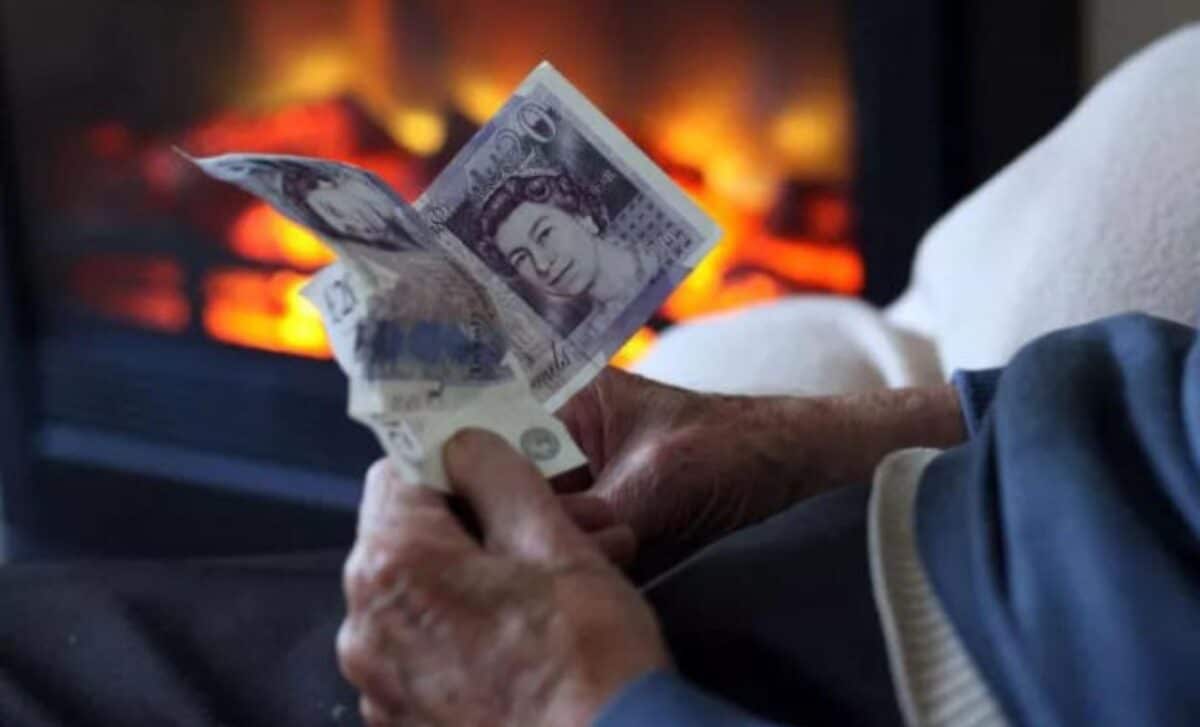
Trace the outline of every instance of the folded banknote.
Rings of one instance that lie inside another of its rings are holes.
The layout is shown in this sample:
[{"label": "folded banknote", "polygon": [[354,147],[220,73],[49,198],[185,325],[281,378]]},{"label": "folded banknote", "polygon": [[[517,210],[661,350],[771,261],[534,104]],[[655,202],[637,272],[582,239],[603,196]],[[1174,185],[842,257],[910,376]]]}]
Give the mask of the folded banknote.
[{"label": "folded banknote", "polygon": [[621,345],[646,321],[719,238],[718,228],[668,177],[550,65],[543,62],[494,116],[463,148],[413,206],[370,172],[339,162],[277,155],[235,154],[192,160],[207,174],[243,188],[318,235],[340,258],[312,278],[303,293],[320,311],[336,361],[350,379],[348,414],[370,428],[398,468],[412,478],[445,491],[447,485],[441,462],[441,444],[463,427],[483,427],[501,434],[550,477],[582,465],[585,459],[553,412],[592,380]]}]

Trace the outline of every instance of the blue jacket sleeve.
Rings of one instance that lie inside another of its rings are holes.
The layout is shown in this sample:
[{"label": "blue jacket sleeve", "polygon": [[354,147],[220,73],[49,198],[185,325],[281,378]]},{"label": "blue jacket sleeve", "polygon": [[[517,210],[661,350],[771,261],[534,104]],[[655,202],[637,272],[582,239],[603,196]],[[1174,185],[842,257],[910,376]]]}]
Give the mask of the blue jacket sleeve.
[{"label": "blue jacket sleeve", "polygon": [[690,727],[771,727],[776,724],[758,719],[730,704],[717,699],[691,685],[677,675],[664,671],[654,671],[632,682],[606,705],[595,723],[595,727],[662,727],[676,725]]},{"label": "blue jacket sleeve", "polygon": [[1002,369],[987,369],[989,370],[969,371],[959,370],[953,374],[951,382],[956,388],[967,432],[972,437],[976,435],[995,394],[1002,371]]},{"label": "blue jacket sleeve", "polygon": [[924,472],[917,498],[916,527],[919,553],[939,599],[963,643],[1013,723],[1044,725],[1200,725],[1200,698],[1195,668],[1200,650],[1200,341],[1194,329],[1141,315],[1125,315],[1050,334],[1027,345],[992,383],[990,395],[972,373],[958,378],[964,410],[977,409],[972,440],[936,458]]}]

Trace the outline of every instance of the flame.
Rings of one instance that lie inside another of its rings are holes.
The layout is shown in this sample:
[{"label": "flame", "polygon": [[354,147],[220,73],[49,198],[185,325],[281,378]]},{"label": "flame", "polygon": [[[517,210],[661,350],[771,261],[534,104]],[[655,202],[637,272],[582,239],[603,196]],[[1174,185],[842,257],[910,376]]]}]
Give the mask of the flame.
[{"label": "flame", "polygon": [[447,132],[445,120],[434,111],[410,109],[396,111],[392,116],[390,130],[393,137],[408,150],[420,156],[429,156],[440,151],[446,142]]},{"label": "flame", "polygon": [[848,114],[836,101],[814,101],[808,105],[794,106],[781,113],[771,122],[767,136],[773,148],[785,162],[789,170],[812,174],[816,173],[834,177],[839,176],[845,164],[845,150],[848,144],[846,131],[849,125]]},{"label": "flame", "polygon": [[[747,208],[736,199],[707,184],[707,178],[700,182],[681,172],[672,176],[716,222],[724,232],[723,239],[668,298],[661,311],[666,318],[677,321],[766,301],[790,294],[788,284],[796,288],[824,290],[851,295],[861,292],[865,277],[861,256],[851,246],[814,239],[778,237],[765,232],[765,218],[761,212]],[[845,232],[848,213],[844,200],[830,197],[808,205],[809,216],[830,231]],[[748,268],[755,272],[737,273]]]},{"label": "flame", "polygon": [[197,126],[184,135],[182,146],[189,152],[199,156],[218,154],[234,151],[248,151],[268,153],[302,153],[312,156],[343,158],[356,152],[358,136],[349,107],[334,100],[284,105],[269,113],[230,112],[221,114]]},{"label": "flame", "polygon": [[175,260],[158,256],[141,256],[118,254],[88,256],[81,260],[71,272],[71,286],[76,295],[93,310],[108,318],[131,323],[152,330],[170,333],[180,333],[188,327],[191,313],[190,306],[184,291],[185,273]]},{"label": "flame", "polygon": [[765,174],[751,163],[747,157],[735,151],[731,152],[711,154],[703,169],[705,183],[715,193],[722,196],[747,210],[766,211],[776,195],[777,181],[772,175]]},{"label": "flame", "polygon": [[813,197],[807,204],[807,211],[808,223],[813,235],[822,239],[844,241],[850,238],[852,222],[852,213],[848,198],[829,195],[819,195]]},{"label": "flame", "polygon": [[309,276],[287,271],[270,272],[241,268],[214,269],[207,274],[204,283],[205,303],[202,322],[206,332],[215,339],[236,345],[313,358],[330,358],[331,354],[318,310],[299,294]]},{"label": "flame", "polygon": [[[764,222],[777,197],[778,182],[771,174],[757,169],[740,145],[716,126],[678,127],[663,143],[652,147],[656,157],[672,170],[674,179],[719,223],[726,237],[669,298],[660,314],[673,321],[741,307],[810,289],[849,294],[861,292],[864,275],[860,256],[848,243],[850,211],[845,196],[827,193],[812,194],[802,202],[807,237],[785,237],[768,233]],[[262,115],[224,114],[198,126],[188,136],[190,147],[202,154],[241,148],[330,156],[347,160],[374,171],[411,199],[421,190],[421,170],[399,154],[361,151],[358,123],[343,100],[292,104]],[[326,356],[328,349],[314,312],[306,311],[307,302],[288,304],[286,294],[263,282],[229,282],[228,276],[218,276],[203,315],[206,329],[219,340],[270,350],[309,356]],[[244,259],[303,272],[315,270],[334,258],[315,235],[277,214],[264,204],[254,203],[241,211],[228,228],[227,245]],[[408,149],[421,154],[435,154],[446,142],[447,127],[444,118],[434,111],[398,109],[386,129]],[[470,78],[457,87],[462,105],[483,118],[505,100],[499,86]],[[796,155],[817,126],[788,117],[775,143],[794,146]],[[617,358],[627,366],[652,345],[653,333],[645,330]],[[698,167],[683,163],[691,158],[704,158]]]},{"label": "flame", "polygon": [[321,99],[342,94],[348,90],[354,77],[355,67],[351,57],[343,48],[327,47],[315,49],[300,55],[294,63],[287,67],[287,72],[271,86],[271,93],[276,99],[292,101],[299,99]]},{"label": "flame", "polygon": [[[202,156],[221,154],[233,151],[290,154],[337,159],[372,171],[404,196],[412,199],[419,195],[425,181],[424,172],[415,161],[397,149],[375,149],[379,142],[365,126],[366,120],[346,98],[289,104],[270,111],[254,113],[239,111],[221,113],[198,124],[181,135],[180,145],[191,154]],[[398,111],[388,134],[407,134],[407,144],[412,144],[414,153],[427,154],[436,151],[435,144],[444,143],[445,126],[442,118],[423,112],[412,115]],[[187,163],[167,147],[156,147],[144,154],[143,173],[152,188],[174,192],[187,167]],[[381,127],[373,134],[386,140]],[[404,129],[396,129],[402,119]]]},{"label": "flame", "polygon": [[[290,0],[241,0],[236,6],[251,62],[228,93],[226,110],[195,125],[177,141],[197,156],[247,150],[341,159],[373,171],[410,200],[420,194],[433,176],[427,159],[464,140],[462,117],[482,125],[504,104],[517,81],[545,54],[638,140],[724,229],[725,237],[668,300],[659,314],[670,322],[748,305],[809,289],[854,295],[863,289],[863,261],[852,245],[851,212],[842,191],[810,193],[795,203],[780,194],[812,182],[843,184],[851,175],[849,72],[837,47],[811,42],[840,15],[784,2],[773,14],[801,13],[805,20],[785,38],[759,26],[739,4],[715,4],[698,14],[683,4],[566,4],[535,0],[538,9],[501,39],[494,32],[511,10],[489,0],[415,8],[388,0]],[[217,221],[228,250],[253,266],[209,270],[203,279],[201,325],[210,336],[231,344],[318,358],[330,354],[315,310],[296,294],[308,274],[334,258],[317,237],[256,201]],[[184,331],[191,321],[183,274],[176,265],[178,281],[100,286],[92,277],[85,287],[99,312],[159,330]],[[100,160],[135,159],[149,188],[165,199],[177,199],[187,185],[185,164],[163,145],[145,147],[129,127],[108,120],[89,129],[82,146]],[[613,359],[628,366],[654,344],[655,332],[645,327]],[[783,204],[794,205],[803,223],[784,228],[775,212]],[[676,31],[665,36],[652,32],[660,26]],[[619,53],[626,40],[637,53]]]},{"label": "flame", "polygon": [[508,89],[502,85],[478,76],[468,76],[455,85],[452,92],[457,108],[469,119],[478,124],[484,124],[502,107],[508,96]]},{"label": "flame", "polygon": [[642,327],[636,331],[632,337],[616,352],[610,361],[611,365],[626,369],[630,367],[646,355],[657,339],[657,335],[654,330],[648,327]]},{"label": "flame", "polygon": [[228,236],[230,248],[237,254],[245,259],[268,263],[282,264],[301,270],[315,270],[334,261],[336,257],[315,234],[298,224],[284,217],[264,202],[256,202],[251,205],[235,219]]}]

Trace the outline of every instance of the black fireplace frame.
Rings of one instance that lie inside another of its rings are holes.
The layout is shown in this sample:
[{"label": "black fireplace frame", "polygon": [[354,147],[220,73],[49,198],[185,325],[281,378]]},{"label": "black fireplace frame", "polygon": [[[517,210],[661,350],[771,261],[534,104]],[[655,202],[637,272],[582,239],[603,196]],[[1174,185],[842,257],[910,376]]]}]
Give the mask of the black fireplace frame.
[{"label": "black fireplace frame", "polygon": [[1082,93],[1082,10],[1078,0],[851,0],[850,27],[855,96],[856,149],[867,150],[856,159],[855,206],[859,218],[858,233],[867,275],[864,298],[881,305],[892,301],[907,284],[913,254],[923,234],[940,215],[1038,139],[1070,112]]},{"label": "black fireplace frame", "polygon": [[[189,556],[275,551],[307,547],[345,547],[352,536],[358,478],[345,469],[298,466],[267,457],[229,456],[213,446],[161,441],[56,420],[46,396],[56,380],[47,368],[29,282],[30,278],[8,95],[0,88],[0,478],[10,559],[88,555]],[[1077,1],[852,0],[849,12],[858,148],[855,194],[859,237],[867,265],[867,299],[884,304],[902,290],[920,234],[949,206],[1055,124],[1077,100],[1080,88],[1080,15]],[[344,460],[365,462],[372,454],[365,430],[355,444],[338,396],[341,375],[328,364],[315,374],[312,363],[280,361],[271,369],[321,390],[326,397],[314,404],[353,451]],[[214,354],[213,367],[268,360],[267,354],[233,351]],[[280,399],[278,390],[244,405],[270,407]]]}]

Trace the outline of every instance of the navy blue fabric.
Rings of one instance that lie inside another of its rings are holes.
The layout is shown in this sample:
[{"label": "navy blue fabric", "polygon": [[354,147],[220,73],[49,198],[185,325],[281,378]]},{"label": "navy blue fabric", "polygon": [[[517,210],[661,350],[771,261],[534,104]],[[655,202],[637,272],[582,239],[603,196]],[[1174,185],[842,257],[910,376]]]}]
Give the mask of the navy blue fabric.
[{"label": "navy blue fabric", "polygon": [[925,473],[917,500],[917,524],[919,551],[950,619],[1010,717],[1021,725],[1200,724],[1200,401],[1200,349],[1193,329],[1143,316],[1128,315],[1049,335],[1027,346],[1000,375],[985,373],[978,390],[994,389],[971,442],[936,459]]},{"label": "navy blue fabric", "polygon": [[[28,727],[99,727],[135,725],[358,725],[357,694],[339,675],[334,656],[334,636],[344,613],[339,577],[344,551],[258,559],[172,563],[114,562],[0,567],[0,725]],[[621,697],[604,724],[638,725],[698,724],[763,725],[747,714],[811,726],[889,727],[900,722],[871,593],[866,558],[866,487],[851,487],[817,497],[721,540],[644,589],[658,614],[676,666],[686,681],[654,679]],[[708,722],[692,719],[701,709]]]},{"label": "navy blue fabric", "polygon": [[608,704],[594,725],[598,727],[662,726],[673,725],[692,727],[768,727],[772,724],[761,720],[727,703],[713,698],[672,673],[657,671],[642,677],[628,686]]},{"label": "navy blue fabric", "polygon": [[885,645],[871,587],[867,550],[867,514],[870,488],[854,485],[814,497],[758,524],[729,535],[646,587],[644,594],[657,613],[677,670],[688,682],[763,719],[809,727],[891,727],[902,722],[889,671]]},{"label": "navy blue fabric", "polygon": [[993,398],[1003,369],[991,369],[976,371],[956,371],[950,380],[956,389],[965,427],[971,438],[978,434],[984,418]]},{"label": "navy blue fabric", "polygon": [[112,561],[54,565],[11,565],[0,568],[0,725],[7,727],[229,726],[350,727],[360,724],[357,693],[342,679],[335,660],[334,640],[345,610],[338,576],[345,551],[233,560],[161,563]]}]

